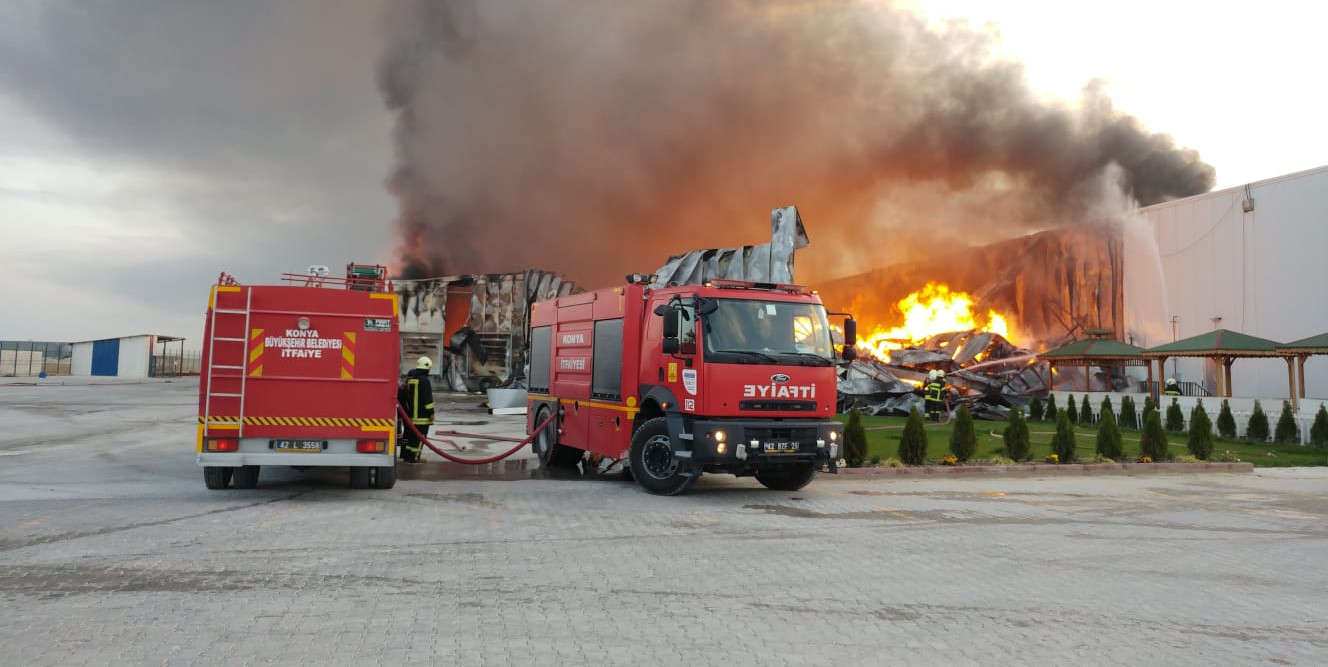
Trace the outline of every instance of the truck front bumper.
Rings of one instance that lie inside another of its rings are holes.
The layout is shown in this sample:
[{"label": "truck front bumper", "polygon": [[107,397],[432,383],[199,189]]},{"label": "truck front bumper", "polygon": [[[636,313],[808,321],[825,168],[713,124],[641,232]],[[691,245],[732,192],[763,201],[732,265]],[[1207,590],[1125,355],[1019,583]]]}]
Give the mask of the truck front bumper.
[{"label": "truck front bumper", "polygon": [[843,425],[833,421],[811,420],[791,420],[776,422],[765,420],[709,420],[693,422],[691,430],[691,459],[694,465],[726,467],[764,466],[811,463],[816,464],[837,460],[843,438]]}]

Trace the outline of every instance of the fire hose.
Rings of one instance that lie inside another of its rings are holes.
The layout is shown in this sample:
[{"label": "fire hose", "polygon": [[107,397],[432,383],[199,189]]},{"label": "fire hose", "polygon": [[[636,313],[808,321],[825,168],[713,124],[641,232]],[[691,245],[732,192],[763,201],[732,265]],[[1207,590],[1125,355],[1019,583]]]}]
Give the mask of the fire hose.
[{"label": "fire hose", "polygon": [[505,452],[484,459],[469,459],[455,456],[440,449],[421,433],[402,406],[398,405],[398,412],[401,416],[406,427],[410,429],[421,442],[434,452],[445,459],[456,463],[474,465],[481,465],[495,462],[509,457],[529,444],[531,440],[555,419],[556,415],[552,415],[535,427],[530,435],[519,442],[514,438],[481,434],[467,433],[455,431],[437,431],[434,436],[455,436],[477,438],[497,441],[518,442],[515,447]]}]

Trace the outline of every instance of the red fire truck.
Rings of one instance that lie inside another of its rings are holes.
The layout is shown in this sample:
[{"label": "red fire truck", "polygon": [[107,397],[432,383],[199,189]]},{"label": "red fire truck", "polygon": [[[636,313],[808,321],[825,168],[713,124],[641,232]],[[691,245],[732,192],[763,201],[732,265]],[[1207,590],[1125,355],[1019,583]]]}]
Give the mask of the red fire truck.
[{"label": "red fire truck", "polygon": [[282,285],[245,286],[224,273],[210,292],[202,354],[196,452],[208,489],[256,487],[261,466],[349,467],[351,485],[358,488],[390,488],[395,484],[396,391],[400,370],[398,302],[386,279],[384,267],[351,264],[344,279],[328,277],[326,267],[311,266],[308,275],[284,274]]},{"label": "red fire truck", "polygon": [[[553,415],[555,422],[537,433],[532,446],[544,465],[572,465],[588,454],[626,461],[631,476],[648,492],[670,496],[687,490],[704,471],[754,476],[769,489],[794,490],[807,485],[823,465],[834,466],[844,429],[834,419],[837,394],[836,355],[827,314],[818,296],[801,286],[728,280],[652,289],[647,276],[633,275],[625,286],[572,295],[534,304],[530,317],[528,434]],[[856,323],[845,319],[842,359],[855,359]]]}]

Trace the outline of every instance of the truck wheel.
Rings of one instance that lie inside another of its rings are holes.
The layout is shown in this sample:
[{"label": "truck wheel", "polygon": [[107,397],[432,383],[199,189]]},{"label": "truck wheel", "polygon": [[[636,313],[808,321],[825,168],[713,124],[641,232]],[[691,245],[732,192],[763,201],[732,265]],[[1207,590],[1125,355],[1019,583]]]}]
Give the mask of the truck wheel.
[{"label": "truck wheel", "polygon": [[394,487],[396,480],[396,466],[384,466],[375,468],[376,475],[374,481],[374,488],[383,489],[390,489]]},{"label": "truck wheel", "polygon": [[370,467],[351,467],[349,470],[350,484],[351,488],[360,489],[365,489],[370,488]]},{"label": "truck wheel", "polygon": [[685,491],[695,482],[696,477],[689,474],[681,460],[674,456],[673,444],[668,431],[667,420],[662,417],[656,417],[645,422],[633,435],[629,457],[632,475],[639,486],[652,494],[673,496]]},{"label": "truck wheel", "polygon": [[233,469],[233,482],[236,489],[252,489],[256,488],[259,476],[260,466],[254,465],[246,465]]},{"label": "truck wheel", "polygon": [[769,489],[781,491],[792,491],[800,489],[808,485],[815,477],[817,470],[813,464],[807,464],[801,466],[762,470],[758,470],[755,474],[756,479]]},{"label": "truck wheel", "polygon": [[[550,424],[538,433],[532,443],[533,449],[539,460],[542,467],[573,467],[580,460],[582,452],[577,449],[556,443],[556,424]],[[548,407],[541,407],[536,415],[535,424],[543,423],[552,413]]]},{"label": "truck wheel", "polygon": [[234,468],[229,467],[207,466],[204,469],[204,476],[205,484],[208,489],[216,490],[225,489],[231,481]]}]

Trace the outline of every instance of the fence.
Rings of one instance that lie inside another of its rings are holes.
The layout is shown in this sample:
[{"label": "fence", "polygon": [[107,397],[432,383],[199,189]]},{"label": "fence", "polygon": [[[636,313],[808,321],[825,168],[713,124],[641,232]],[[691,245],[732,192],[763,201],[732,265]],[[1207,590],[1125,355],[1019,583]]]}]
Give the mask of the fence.
[{"label": "fence", "polygon": [[34,377],[44,375],[70,375],[72,368],[72,345],[68,343],[23,341],[0,341],[0,377]]},{"label": "fence", "polygon": [[201,351],[180,351],[163,354],[155,354],[153,360],[152,377],[176,377],[190,375],[199,375],[201,368]]}]

